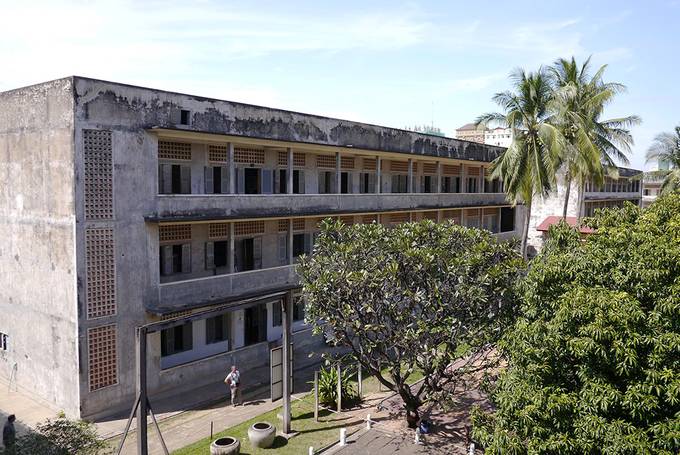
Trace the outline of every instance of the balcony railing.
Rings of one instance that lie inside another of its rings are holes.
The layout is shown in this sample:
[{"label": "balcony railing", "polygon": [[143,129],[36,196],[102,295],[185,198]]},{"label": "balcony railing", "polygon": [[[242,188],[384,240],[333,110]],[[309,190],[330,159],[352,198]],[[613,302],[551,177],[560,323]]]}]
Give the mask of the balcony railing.
[{"label": "balcony railing", "polygon": [[505,194],[501,193],[384,193],[382,194],[321,194],[213,195],[158,195],[157,200],[157,212],[146,217],[151,220],[188,220],[255,218],[286,216],[323,215],[337,213],[369,213],[387,211],[405,211],[435,209],[477,207],[507,205]]}]

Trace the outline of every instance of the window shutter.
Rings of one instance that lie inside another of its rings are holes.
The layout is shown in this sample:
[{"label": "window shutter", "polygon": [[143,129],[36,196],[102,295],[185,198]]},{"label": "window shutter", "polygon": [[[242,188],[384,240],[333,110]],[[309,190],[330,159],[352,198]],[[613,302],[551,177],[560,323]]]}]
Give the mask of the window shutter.
[{"label": "window shutter", "polygon": [[211,270],[215,269],[214,252],[214,242],[205,242],[205,266],[206,270]]},{"label": "window shutter", "polygon": [[166,245],[161,247],[161,274],[165,276],[166,275],[171,275],[173,272],[172,268],[173,266],[173,245]]},{"label": "window shutter", "polygon": [[222,166],[221,169],[221,191],[224,195],[225,194],[229,192],[228,179],[228,175],[229,171],[227,166]]},{"label": "window shutter", "polygon": [[304,236],[304,248],[305,254],[310,254],[312,250],[313,246],[313,235],[310,233],[305,233]]},{"label": "window shutter", "polygon": [[242,252],[242,240],[235,240],[234,243],[234,256],[233,260],[234,266],[234,272],[236,272],[240,271],[241,262],[239,257]]},{"label": "window shutter", "polygon": [[235,170],[236,179],[236,183],[237,193],[240,194],[244,194],[245,192],[245,172],[244,168],[237,167]]},{"label": "window shutter", "polygon": [[191,273],[191,244],[187,243],[181,245],[181,273]]},{"label": "window shutter", "polygon": [[168,164],[161,164],[160,166],[159,177],[161,181],[160,185],[162,194],[168,194],[172,193],[172,165]]},{"label": "window shutter", "polygon": [[288,261],[288,237],[286,233],[278,235],[278,253],[279,265],[286,265]]},{"label": "window shutter", "polygon": [[213,167],[209,166],[204,167],[205,185],[205,193],[208,194],[214,194],[213,171]]},{"label": "window shutter", "polygon": [[420,191],[421,193],[425,193],[426,192],[425,183],[425,176],[420,175]]},{"label": "window shutter", "polygon": [[322,171],[318,173],[318,194],[323,194],[326,192],[324,191],[325,185],[325,180],[326,172]]},{"label": "window shutter", "polygon": [[[274,191],[275,195],[280,193],[280,188],[281,178],[282,174],[284,176],[284,180],[286,180],[286,170],[280,169],[276,169],[278,170],[274,170]],[[287,181],[286,183],[286,189],[287,187]]]},{"label": "window shutter", "polygon": [[188,322],[183,326],[184,330],[182,331],[183,337],[182,343],[183,345],[183,350],[191,350],[193,347],[193,333],[192,335],[193,322]]},{"label": "window shutter", "polygon": [[347,193],[350,194],[354,192],[353,189],[353,174],[352,172],[348,172],[347,175],[348,175],[347,180]]},{"label": "window shutter", "polygon": [[391,191],[392,193],[396,193],[399,192],[399,184],[398,175],[393,175],[391,176],[392,186]]},{"label": "window shutter", "polygon": [[370,173],[368,175],[368,185],[367,192],[368,192],[372,193],[376,191],[377,178],[376,174]]},{"label": "window shutter", "polygon": [[328,175],[330,179],[331,177],[330,192],[332,194],[338,193],[337,182],[337,173],[335,172],[328,172]]},{"label": "window shutter", "polygon": [[366,186],[366,175],[368,174],[362,173],[360,175],[359,192],[363,194],[368,192]]},{"label": "window shutter", "polygon": [[191,167],[187,165],[180,165],[180,182],[181,194],[191,194]]},{"label": "window shutter", "polygon": [[262,169],[262,186],[261,190],[262,194],[272,194],[273,190],[272,186],[273,180],[273,174],[271,169]]},{"label": "window shutter", "polygon": [[254,269],[262,269],[262,237],[255,237],[253,240],[253,247]]},{"label": "window shutter", "polygon": [[301,194],[305,194],[306,191],[305,186],[305,182],[304,171],[299,169],[298,174],[298,193]]}]

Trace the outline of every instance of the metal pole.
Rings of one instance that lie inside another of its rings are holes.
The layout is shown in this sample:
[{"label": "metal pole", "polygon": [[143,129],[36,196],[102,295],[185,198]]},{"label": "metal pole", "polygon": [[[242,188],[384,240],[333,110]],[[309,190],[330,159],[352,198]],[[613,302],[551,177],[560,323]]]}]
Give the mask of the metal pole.
[{"label": "metal pole", "polygon": [[120,455],[125,441],[128,434],[133,419],[137,411],[139,403],[139,396],[137,396],[136,400],[131,412],[124,431],[116,453],[116,455]]},{"label": "metal pole", "polygon": [[139,400],[139,404],[137,410],[137,431],[138,455],[148,455],[147,424],[147,410],[148,404],[147,395],[146,344],[147,332],[145,327],[139,327],[136,333],[137,355],[136,362],[138,377],[137,375],[136,390]]},{"label": "metal pole", "polygon": [[282,310],[283,339],[282,356],[282,366],[283,408],[283,433],[286,434],[290,433],[290,421],[291,417],[290,400],[290,336],[291,329],[290,324],[292,291],[288,291],[281,300]]},{"label": "metal pole", "polygon": [[147,405],[151,415],[154,424],[158,433],[159,438],[164,452],[164,455],[169,455],[169,453],[161,432],[160,428],[157,421],[154,413],[150,404],[147,398]]},{"label": "metal pole", "polygon": [[319,420],[319,395],[318,380],[318,376],[319,372],[318,371],[314,371],[314,399],[315,403],[314,414],[315,421],[318,422]]},{"label": "metal pole", "polygon": [[337,368],[337,377],[338,375],[337,384],[337,411],[341,413],[342,407],[341,409],[342,391],[342,385],[341,370],[341,366],[339,362],[338,361]]},{"label": "metal pole", "polygon": [[362,367],[360,363],[358,365],[357,375],[358,377],[358,391],[359,399],[361,399],[363,395],[362,390]]}]

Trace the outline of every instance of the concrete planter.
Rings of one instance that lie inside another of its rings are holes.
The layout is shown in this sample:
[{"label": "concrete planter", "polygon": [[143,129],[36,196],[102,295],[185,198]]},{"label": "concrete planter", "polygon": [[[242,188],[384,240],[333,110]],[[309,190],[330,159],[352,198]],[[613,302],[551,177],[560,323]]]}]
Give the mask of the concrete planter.
[{"label": "concrete planter", "polygon": [[268,448],[272,446],[276,435],[276,428],[272,425],[266,422],[258,422],[249,427],[248,434],[250,442],[253,447],[264,448]]},{"label": "concrete planter", "polygon": [[240,442],[238,439],[230,437],[225,437],[214,440],[211,444],[210,447],[210,455],[239,455],[240,451]]}]

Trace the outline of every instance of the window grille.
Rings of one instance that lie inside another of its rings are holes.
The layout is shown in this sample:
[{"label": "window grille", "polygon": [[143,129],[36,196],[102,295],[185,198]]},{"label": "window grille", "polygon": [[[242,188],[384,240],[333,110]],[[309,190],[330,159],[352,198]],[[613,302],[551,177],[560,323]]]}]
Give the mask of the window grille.
[{"label": "window grille", "polygon": [[342,216],[338,219],[346,225],[350,225],[354,224],[354,216]]},{"label": "window grille", "polygon": [[306,155],[303,153],[295,152],[293,155],[293,165],[297,167],[305,167],[306,163]]},{"label": "window grille", "polygon": [[437,163],[423,163],[423,173],[428,174],[436,174],[437,172]]},{"label": "window grille", "polygon": [[278,222],[278,232],[287,232],[288,230],[289,220],[287,219],[279,219]]},{"label": "window grille", "polygon": [[287,166],[288,162],[288,155],[287,151],[279,151],[278,154],[278,165],[281,166]]},{"label": "window grille", "polygon": [[443,174],[456,176],[460,175],[460,165],[443,165]]},{"label": "window grille", "polygon": [[86,244],[86,294],[87,318],[91,319],[116,314],[115,285],[115,263],[113,229],[107,228],[89,228],[85,230]]},{"label": "window grille", "polygon": [[399,223],[408,222],[410,219],[409,213],[394,213],[389,215],[390,222],[393,223]]},{"label": "window grille", "polygon": [[437,221],[438,218],[437,213],[436,211],[429,211],[427,212],[423,212],[423,219],[427,219],[435,221]]},{"label": "window grille", "polygon": [[363,224],[369,224],[375,222],[377,222],[377,215],[375,214],[371,214],[373,215],[363,215],[361,219]]},{"label": "window grille", "polygon": [[84,159],[84,208],[86,220],[107,220],[113,218],[113,186],[112,146],[111,131],[105,130],[93,130],[89,129],[83,131]]},{"label": "window grille", "polygon": [[459,210],[444,210],[442,213],[442,218],[445,219],[453,219],[456,224],[460,224],[461,222],[461,211]]},{"label": "window grille", "polygon": [[335,168],[336,166],[336,160],[335,156],[327,155],[317,155],[317,167],[322,168]]},{"label": "window grille", "polygon": [[159,227],[159,236],[160,242],[180,241],[185,240],[191,240],[191,224],[179,224],[177,225],[167,225]]},{"label": "window grille", "polygon": [[305,230],[306,220],[303,218],[297,218],[293,219],[293,230],[296,231],[303,231]]},{"label": "window grille", "polygon": [[117,333],[116,324],[109,325],[91,328],[87,330],[88,340],[88,361],[89,383],[90,392],[109,386],[118,384],[117,355],[116,337]]},{"label": "window grille", "polygon": [[160,141],[158,143],[158,158],[161,159],[191,161],[191,143]]},{"label": "window grille", "polygon": [[209,231],[208,235],[210,239],[214,239],[227,238],[229,237],[229,227],[230,223],[209,223]]},{"label": "window grille", "polygon": [[225,145],[208,145],[209,161],[213,162],[226,163],[228,160],[228,147]]},{"label": "window grille", "polygon": [[465,216],[468,217],[472,217],[479,216],[480,214],[480,209],[465,209]]},{"label": "window grille", "polygon": [[479,176],[480,174],[480,168],[478,167],[468,167],[467,170],[467,175],[470,176]]},{"label": "window grille", "polygon": [[408,172],[408,164],[407,162],[403,162],[391,161],[390,164],[390,170],[393,172],[400,172],[405,173],[403,172]]},{"label": "window grille", "polygon": [[263,149],[247,148],[235,148],[234,155],[234,160],[236,163],[253,164],[258,164],[263,165],[265,161],[264,151]]},{"label": "window grille", "polygon": [[242,222],[236,222],[234,226],[234,233],[236,236],[249,235],[263,234],[265,230],[265,226],[264,221],[246,221]]},{"label": "window grille", "polygon": [[350,170],[355,168],[355,158],[353,157],[341,157],[341,169],[346,169]]},{"label": "window grille", "polygon": [[362,159],[363,169],[368,171],[372,171],[376,170],[377,166],[377,159],[364,158]]}]

